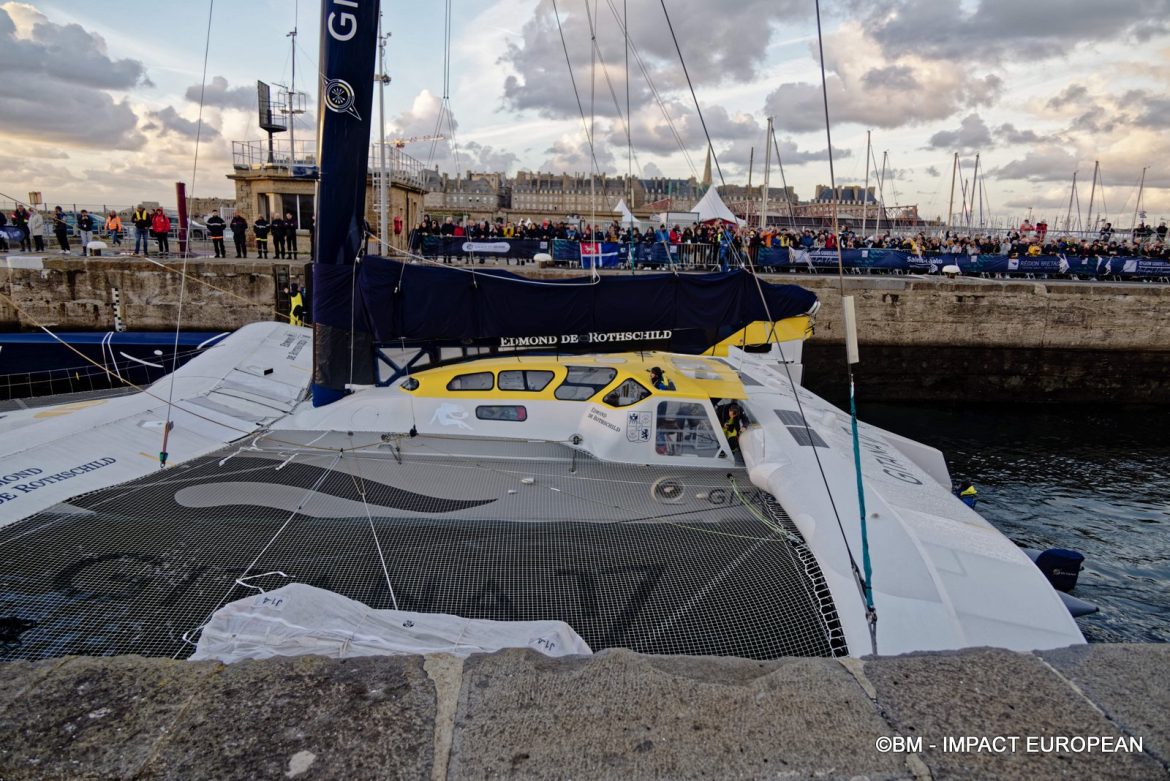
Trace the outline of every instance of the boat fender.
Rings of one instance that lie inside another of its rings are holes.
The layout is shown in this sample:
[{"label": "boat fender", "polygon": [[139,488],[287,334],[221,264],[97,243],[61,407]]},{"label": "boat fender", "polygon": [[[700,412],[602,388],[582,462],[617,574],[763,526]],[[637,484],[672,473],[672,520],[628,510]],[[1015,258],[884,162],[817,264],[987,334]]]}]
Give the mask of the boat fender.
[{"label": "boat fender", "polygon": [[1065,549],[1053,548],[1040,553],[1035,559],[1035,563],[1056,590],[1064,592],[1069,592],[1076,586],[1079,574],[1082,568],[1084,557],[1080,552]]}]

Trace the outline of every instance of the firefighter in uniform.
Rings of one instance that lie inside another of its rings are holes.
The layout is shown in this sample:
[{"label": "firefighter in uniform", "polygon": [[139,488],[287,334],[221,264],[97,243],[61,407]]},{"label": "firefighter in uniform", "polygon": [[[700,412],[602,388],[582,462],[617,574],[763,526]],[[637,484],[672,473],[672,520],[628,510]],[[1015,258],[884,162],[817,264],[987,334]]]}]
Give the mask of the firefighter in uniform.
[{"label": "firefighter in uniform", "polygon": [[262,215],[255,220],[253,227],[256,241],[257,255],[261,258],[268,258],[268,244],[269,224],[265,217]]},{"label": "firefighter in uniform", "polygon": [[216,213],[211,213],[206,221],[208,231],[210,235],[214,252],[214,257],[219,258],[226,258],[226,254],[224,244],[224,236],[226,225],[222,217]]},{"label": "firefighter in uniform", "polygon": [[270,222],[270,228],[274,246],[274,257],[278,259],[284,259],[285,255],[285,222],[278,212]]}]

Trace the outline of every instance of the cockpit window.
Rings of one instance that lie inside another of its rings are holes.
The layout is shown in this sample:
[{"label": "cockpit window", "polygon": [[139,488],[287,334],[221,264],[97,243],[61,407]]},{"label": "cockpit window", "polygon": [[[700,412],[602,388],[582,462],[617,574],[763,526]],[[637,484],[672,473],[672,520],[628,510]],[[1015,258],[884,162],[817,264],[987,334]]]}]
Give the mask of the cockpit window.
[{"label": "cockpit window", "polygon": [[506,370],[499,372],[498,383],[499,390],[508,390],[538,392],[544,389],[553,380],[554,372],[546,370]]},{"label": "cockpit window", "polygon": [[661,455],[714,457],[720,452],[720,443],[712,426],[706,408],[703,404],[691,402],[663,401],[658,404],[656,419],[656,451]]},{"label": "cockpit window", "polygon": [[569,366],[566,378],[557,388],[554,393],[554,397],[560,400],[587,400],[604,388],[616,377],[617,371],[611,367],[593,366]]},{"label": "cockpit window", "polygon": [[475,391],[492,390],[494,383],[493,374],[490,372],[478,372],[459,375],[451,379],[447,385],[447,390],[456,391]]},{"label": "cockpit window", "polygon": [[635,380],[631,378],[624,381],[603,397],[603,402],[614,407],[623,407],[632,405],[650,396],[650,391]]}]

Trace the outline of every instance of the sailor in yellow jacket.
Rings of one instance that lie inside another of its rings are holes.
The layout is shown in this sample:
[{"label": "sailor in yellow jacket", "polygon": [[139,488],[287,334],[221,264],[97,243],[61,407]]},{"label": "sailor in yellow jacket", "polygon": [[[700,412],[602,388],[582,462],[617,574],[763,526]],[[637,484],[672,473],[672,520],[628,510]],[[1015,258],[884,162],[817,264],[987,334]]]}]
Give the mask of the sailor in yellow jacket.
[{"label": "sailor in yellow jacket", "polygon": [[303,326],[304,305],[302,293],[300,289],[294,285],[292,288],[285,288],[284,292],[289,295],[290,305],[288,321],[290,325]]}]

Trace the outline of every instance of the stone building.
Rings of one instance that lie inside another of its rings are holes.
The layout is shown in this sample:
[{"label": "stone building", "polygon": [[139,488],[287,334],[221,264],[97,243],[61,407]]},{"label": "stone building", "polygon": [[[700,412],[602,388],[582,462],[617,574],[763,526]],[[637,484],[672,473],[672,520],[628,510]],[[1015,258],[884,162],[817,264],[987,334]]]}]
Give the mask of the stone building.
[{"label": "stone building", "polygon": [[[226,177],[235,183],[236,192],[235,205],[250,223],[260,215],[270,219],[276,213],[291,213],[297,226],[301,250],[307,259],[308,234],[315,207],[317,168],[310,164],[267,163],[267,148],[258,142],[233,142],[233,172]],[[391,246],[402,249],[406,247],[409,231],[422,218],[424,189],[421,164],[397,149],[389,146],[387,156],[387,179],[388,223],[386,240]],[[375,168],[380,157],[370,154],[371,169],[367,176],[366,207],[365,217],[374,232],[378,233],[379,217],[378,184],[381,173]],[[402,232],[397,234],[392,233],[396,216],[402,219]]]}]

